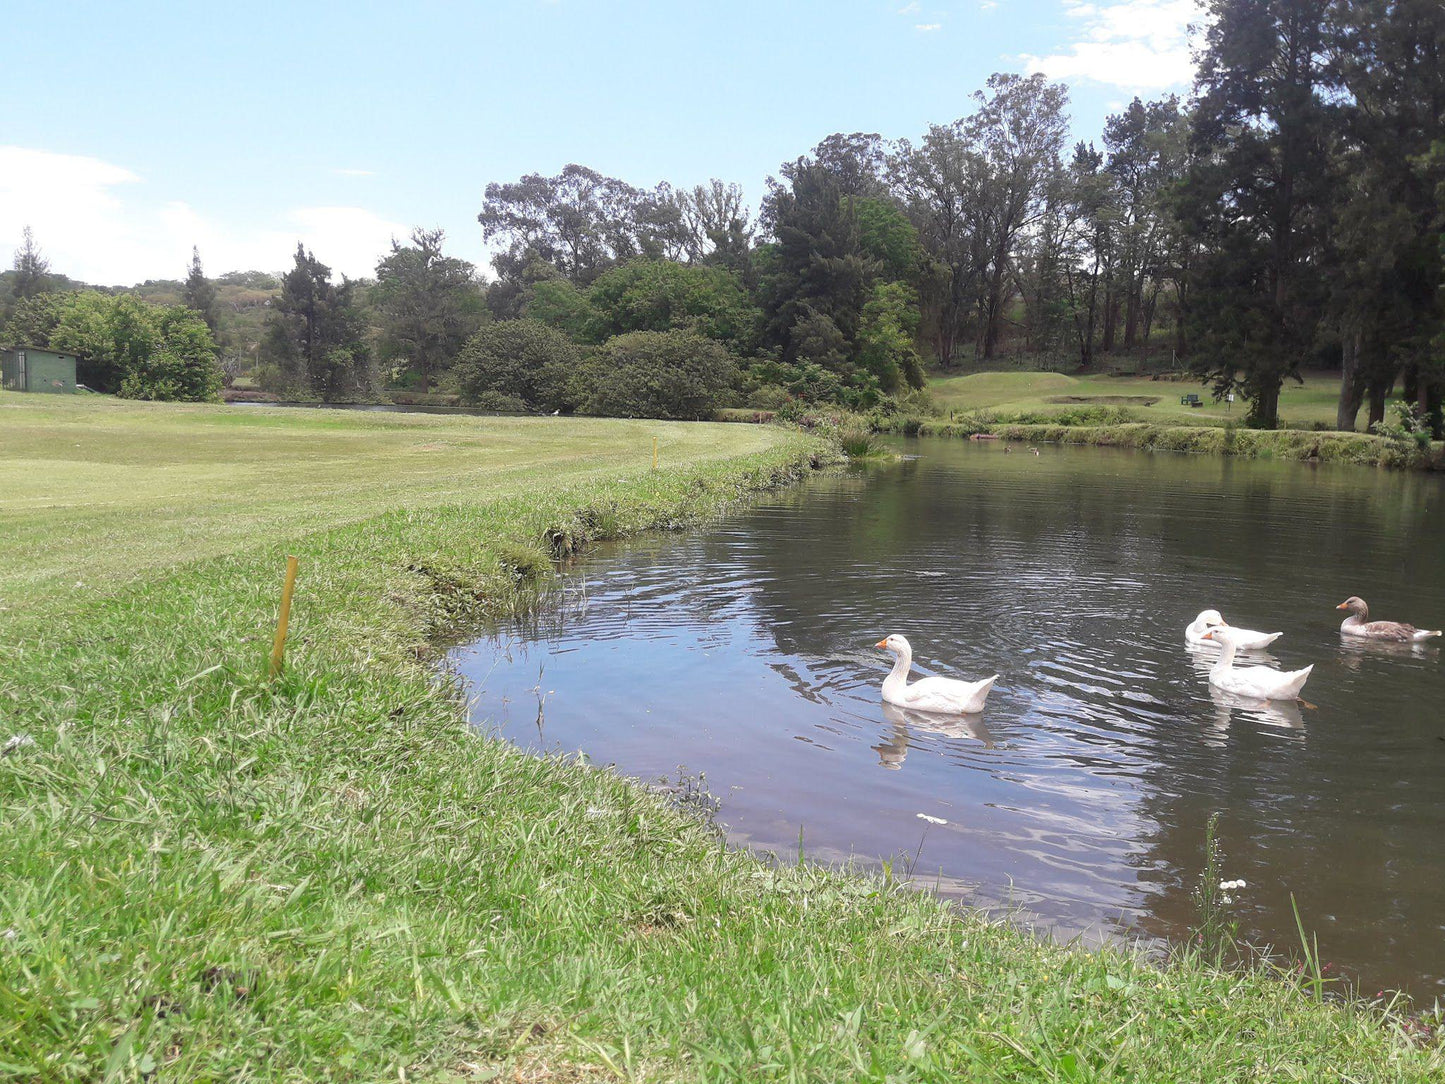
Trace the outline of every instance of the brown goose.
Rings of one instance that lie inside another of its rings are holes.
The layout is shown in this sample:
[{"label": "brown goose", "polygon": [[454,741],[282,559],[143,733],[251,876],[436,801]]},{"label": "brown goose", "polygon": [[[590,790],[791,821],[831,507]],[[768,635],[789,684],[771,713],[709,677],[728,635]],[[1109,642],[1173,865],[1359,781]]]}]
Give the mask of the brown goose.
[{"label": "brown goose", "polygon": [[1442,635],[1441,630],[1423,630],[1406,623],[1387,621],[1368,621],[1369,611],[1366,602],[1357,596],[1352,596],[1335,608],[1350,611],[1350,616],[1345,619],[1341,626],[1341,635],[1393,642],[1421,642]]}]

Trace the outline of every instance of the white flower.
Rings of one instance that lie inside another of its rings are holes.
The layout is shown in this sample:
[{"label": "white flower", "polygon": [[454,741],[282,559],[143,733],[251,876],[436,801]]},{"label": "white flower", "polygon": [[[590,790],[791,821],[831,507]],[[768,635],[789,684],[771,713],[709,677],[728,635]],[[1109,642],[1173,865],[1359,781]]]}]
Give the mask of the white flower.
[{"label": "white flower", "polygon": [[1228,881],[1221,881],[1219,884],[1219,890],[1227,892],[1236,889],[1241,889],[1247,887],[1247,883],[1242,879]]},{"label": "white flower", "polygon": [[915,815],[920,819],[932,824],[945,825],[948,823],[945,819],[934,817],[920,812]]}]

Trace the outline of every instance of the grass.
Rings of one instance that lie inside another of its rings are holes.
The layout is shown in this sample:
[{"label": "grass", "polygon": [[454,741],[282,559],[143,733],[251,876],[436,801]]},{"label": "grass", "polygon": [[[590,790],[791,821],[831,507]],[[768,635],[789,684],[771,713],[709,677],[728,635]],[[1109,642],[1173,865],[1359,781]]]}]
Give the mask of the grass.
[{"label": "grass", "polygon": [[[382,417],[113,404],[19,404],[3,397],[0,481],[30,498],[2,512],[29,541],[0,555],[9,610],[0,616],[0,739],[29,734],[0,764],[0,1078],[34,1081],[209,1080],[546,1080],[1421,1081],[1439,1079],[1441,1055],[1412,1044],[1389,1017],[1322,1002],[1268,975],[1221,973],[1188,956],[1160,970],[1128,954],[1056,948],[883,880],[771,864],[728,849],[704,826],[608,771],[527,755],[470,731],[454,689],[433,671],[437,637],[457,624],[535,604],[540,553],[714,515],[751,490],[795,478],[821,457],[817,442],[765,427]],[[259,679],[286,551],[303,561],[286,674],[272,685]],[[665,432],[663,471],[647,470],[652,432]],[[52,487],[38,500],[37,461]]]},{"label": "grass", "polygon": [[[1000,418],[1023,413],[1045,417],[1086,406],[1114,406],[1128,411],[1134,420],[1163,425],[1222,425],[1231,420],[1242,421],[1248,405],[1238,400],[1231,411],[1213,401],[1208,388],[1191,379],[1176,381],[1134,376],[1118,377],[1103,375],[1072,376],[1054,372],[986,372],[934,379],[928,389],[944,412],[983,410],[995,412]],[[1318,423],[1334,426],[1340,378],[1332,373],[1306,373],[1303,385],[1287,381],[1279,399],[1283,427],[1307,429]],[[1195,409],[1181,404],[1180,396],[1197,393],[1206,405]]]}]

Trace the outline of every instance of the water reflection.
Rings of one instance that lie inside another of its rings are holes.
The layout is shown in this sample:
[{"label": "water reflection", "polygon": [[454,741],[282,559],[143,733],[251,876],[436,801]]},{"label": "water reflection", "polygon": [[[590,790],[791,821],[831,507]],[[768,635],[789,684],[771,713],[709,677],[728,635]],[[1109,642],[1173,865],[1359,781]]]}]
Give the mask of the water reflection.
[{"label": "water reflection", "polygon": [[879,756],[879,763],[884,767],[894,770],[900,769],[907,757],[912,735],[935,735],[949,739],[966,739],[981,742],[985,748],[994,748],[994,739],[983,719],[983,713],[952,715],[939,715],[916,711],[886,703],[880,703],[882,713],[891,730],[880,743],[871,747]]},{"label": "water reflection", "polygon": [[[704,771],[735,841],[795,854],[800,831],[814,856],[888,859],[918,846],[920,813],[949,821],[947,830],[929,831],[918,869],[974,903],[1022,909],[1025,920],[1068,934],[1109,929],[1165,938],[1187,929],[1206,820],[1220,810],[1227,876],[1250,882],[1237,905],[1243,932],[1265,942],[1293,942],[1292,894],[1328,958],[1382,984],[1430,991],[1445,974],[1445,726],[1438,711],[1445,689],[1438,648],[1400,653],[1341,644],[1335,605],[1343,589],[1362,590],[1385,611],[1445,615],[1445,573],[1437,553],[1445,522],[1440,479],[1351,469],[1061,448],[1033,458],[960,442],[916,443],[920,458],[869,472],[818,479],[694,536],[645,539],[595,555],[578,567],[572,597],[587,600],[538,627],[460,650],[456,661],[477,692],[476,720],[532,748],[577,750],[645,779],[687,768]],[[1182,628],[1209,605],[1244,627],[1283,629],[1286,636],[1247,661],[1289,670],[1317,663],[1306,694],[1315,707],[1234,701],[1206,682],[1215,649],[1187,650]],[[881,704],[879,687],[890,662],[871,645],[896,630],[937,673],[1002,675],[983,719],[920,719]]]}]

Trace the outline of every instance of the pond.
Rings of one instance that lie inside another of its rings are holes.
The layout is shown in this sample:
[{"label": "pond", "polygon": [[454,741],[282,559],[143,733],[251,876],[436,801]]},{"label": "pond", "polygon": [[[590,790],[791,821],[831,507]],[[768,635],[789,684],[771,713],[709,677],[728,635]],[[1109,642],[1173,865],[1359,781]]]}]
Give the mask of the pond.
[{"label": "pond", "polygon": [[[824,860],[893,861],[936,890],[1062,936],[1174,939],[1188,936],[1208,817],[1219,811],[1225,878],[1246,880],[1232,907],[1243,937],[1288,949],[1298,947],[1292,897],[1326,960],[1363,984],[1432,998],[1445,984],[1445,680],[1439,649],[1352,647],[1339,640],[1337,602],[1358,593],[1377,615],[1436,628],[1445,622],[1445,491],[1439,479],[1363,469],[1044,446],[1038,455],[992,443],[905,441],[905,462],[817,478],[692,535],[649,537],[597,551],[570,571],[561,607],[538,627],[499,630],[453,655],[474,693],[474,722],[534,750],[578,752],[644,779],[704,772],[731,840],[763,850]],[[1184,625],[1211,606],[1236,625],[1285,633],[1264,659],[1285,670],[1316,664],[1301,704],[1258,709],[1210,692],[1207,656],[1185,646]],[[981,718],[906,715],[879,702],[889,659],[872,645],[892,631],[911,638],[916,672],[1000,679]]]}]

